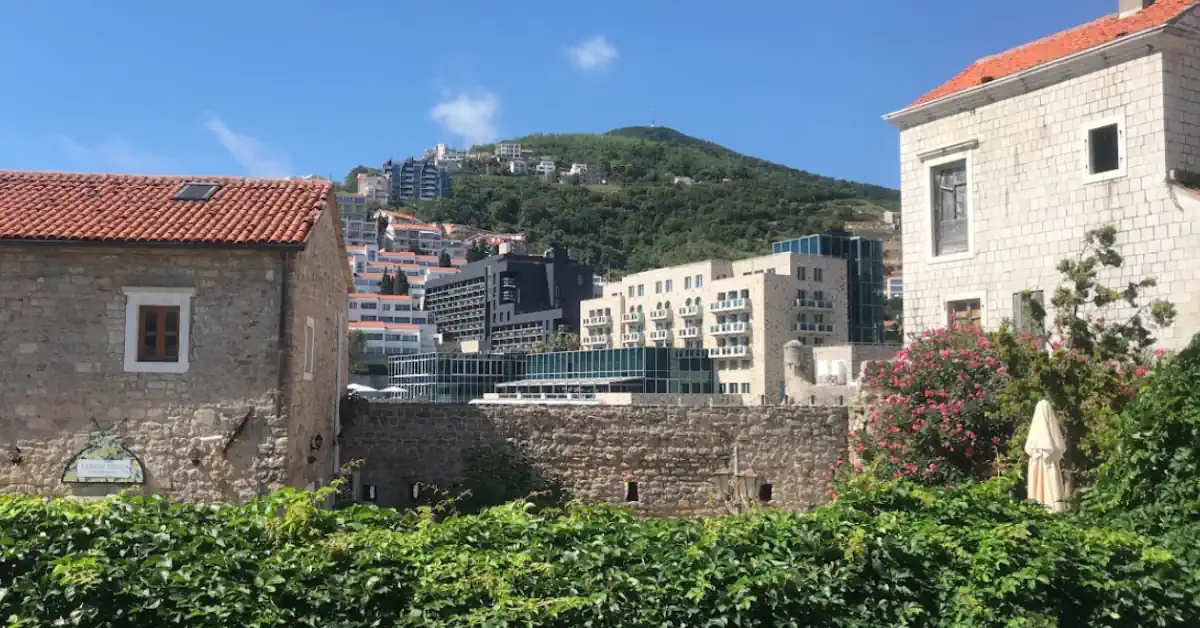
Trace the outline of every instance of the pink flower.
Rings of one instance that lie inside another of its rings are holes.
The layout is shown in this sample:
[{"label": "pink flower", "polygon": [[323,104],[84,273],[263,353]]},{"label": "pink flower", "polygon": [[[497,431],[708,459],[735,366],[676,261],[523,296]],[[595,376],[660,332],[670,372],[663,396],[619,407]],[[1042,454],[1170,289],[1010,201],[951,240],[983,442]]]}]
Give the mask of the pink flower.
[{"label": "pink flower", "polygon": [[936,466],[934,463],[930,463],[928,467],[929,472],[931,472],[931,473],[936,471]]}]

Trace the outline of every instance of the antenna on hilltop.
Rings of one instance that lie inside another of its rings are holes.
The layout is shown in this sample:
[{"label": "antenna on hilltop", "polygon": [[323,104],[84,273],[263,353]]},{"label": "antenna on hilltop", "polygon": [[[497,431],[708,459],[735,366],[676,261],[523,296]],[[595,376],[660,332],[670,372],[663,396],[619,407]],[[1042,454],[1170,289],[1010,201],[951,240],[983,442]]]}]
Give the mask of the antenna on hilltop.
[{"label": "antenna on hilltop", "polygon": [[650,125],[651,129],[657,127],[655,116],[656,111],[657,110],[652,108],[652,119]]}]

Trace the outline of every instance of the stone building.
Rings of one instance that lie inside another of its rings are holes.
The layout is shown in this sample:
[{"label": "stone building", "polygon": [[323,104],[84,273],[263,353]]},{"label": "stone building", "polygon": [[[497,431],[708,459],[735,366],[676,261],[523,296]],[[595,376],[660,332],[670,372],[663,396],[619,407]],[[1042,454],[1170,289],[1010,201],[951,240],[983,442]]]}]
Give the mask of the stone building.
[{"label": "stone building", "polygon": [[899,344],[859,344],[855,343],[825,346],[806,346],[793,339],[783,347],[784,361],[785,391],[789,403],[805,405],[850,405],[855,403],[861,390],[864,368],[869,362],[892,360],[900,349]]},{"label": "stone building", "polygon": [[1108,0],[1116,12],[1086,24],[975,62],[966,70],[886,119],[900,130],[905,327],[910,331],[941,327],[953,319],[993,328],[1007,318],[1024,327],[1025,297],[1048,303],[1060,279],[1056,263],[1080,252],[1085,231],[1108,223],[1116,227],[1124,268],[1100,278],[1116,288],[1149,275],[1160,281],[1149,297],[1168,297],[1179,308],[1175,327],[1157,335],[1164,347],[1181,347],[1200,327],[1200,264],[1196,263],[1200,237],[1200,75],[1200,11],[1191,0]]},{"label": "stone building", "polygon": [[345,381],[346,295],[351,285],[334,197],[329,182],[18,172],[0,172],[0,357],[0,491],[57,495],[102,495],[125,487],[187,501],[238,501],[280,486],[304,486],[328,480],[336,463],[335,440],[338,404]]}]

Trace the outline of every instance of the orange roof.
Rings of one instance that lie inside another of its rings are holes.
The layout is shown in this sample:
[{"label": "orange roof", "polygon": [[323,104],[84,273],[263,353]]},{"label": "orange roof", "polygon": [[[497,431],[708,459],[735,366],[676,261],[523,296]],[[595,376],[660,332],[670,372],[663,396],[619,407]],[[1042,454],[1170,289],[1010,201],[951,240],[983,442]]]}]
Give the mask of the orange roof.
[{"label": "orange roof", "polygon": [[1124,18],[1111,14],[1078,27],[1064,31],[1004,52],[980,59],[949,81],[917,99],[911,106],[918,105],[1061,59],[1120,38],[1166,24],[1194,4],[1194,0],[1159,0],[1152,5]]},{"label": "orange roof", "polygon": [[[17,171],[0,171],[0,239],[51,241],[86,241],[260,245],[302,245],[327,203],[333,186],[327,181],[290,179],[262,180],[221,177],[181,177]],[[183,184],[191,182],[218,184],[218,188],[208,200],[172,200]]]},{"label": "orange roof", "polygon": [[394,230],[413,231],[435,231],[440,233],[440,230],[437,226],[429,224],[409,224],[405,223],[399,224],[394,223],[391,225]]},{"label": "orange roof", "polygon": [[456,257],[451,259],[452,264],[454,264],[459,265],[468,263],[467,258]]}]

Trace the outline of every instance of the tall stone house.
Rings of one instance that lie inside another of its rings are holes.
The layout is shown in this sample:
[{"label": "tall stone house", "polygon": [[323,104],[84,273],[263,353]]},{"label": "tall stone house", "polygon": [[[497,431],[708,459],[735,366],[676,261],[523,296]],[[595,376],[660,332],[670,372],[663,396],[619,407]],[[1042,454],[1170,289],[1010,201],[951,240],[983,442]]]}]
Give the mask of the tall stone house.
[{"label": "tall stone house", "polygon": [[329,182],[22,172],[0,172],[0,439],[0,491],[54,495],[99,496],[125,488],[186,501],[241,501],[281,486],[305,487],[328,481],[336,463],[337,407],[346,382],[345,341],[347,294],[351,286],[336,204]]},{"label": "tall stone house", "polygon": [[1157,335],[1165,348],[1183,346],[1200,327],[1200,262],[1200,42],[1200,12],[1192,0],[1111,0],[1114,12],[1089,23],[982,59],[904,108],[884,117],[900,130],[905,324],[909,331],[941,327],[955,321],[994,328],[1007,318],[1020,328],[1031,328],[1028,299],[1048,303],[1061,281],[1057,263],[1080,252],[1086,231],[1108,223],[1116,227],[1125,266],[1101,278],[1117,288],[1150,275],[1160,282],[1147,296],[1170,298],[1179,309],[1175,326]]}]

